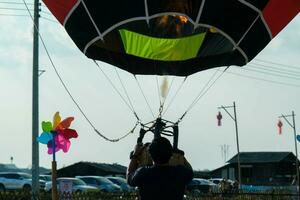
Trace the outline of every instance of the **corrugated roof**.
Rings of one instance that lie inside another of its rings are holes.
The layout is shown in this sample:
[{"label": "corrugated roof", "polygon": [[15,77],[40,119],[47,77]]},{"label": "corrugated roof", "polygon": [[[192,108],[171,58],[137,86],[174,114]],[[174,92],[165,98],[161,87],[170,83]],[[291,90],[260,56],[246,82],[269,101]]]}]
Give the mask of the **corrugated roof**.
[{"label": "corrugated roof", "polygon": [[[240,163],[276,163],[284,161],[287,162],[295,162],[295,157],[293,153],[291,152],[240,152]],[[234,156],[234,157],[227,161],[229,163],[237,163],[237,155]]]},{"label": "corrugated roof", "polygon": [[114,164],[100,163],[85,162],[81,162],[81,163],[93,166],[97,168],[102,170],[102,171],[114,173],[119,173],[123,174],[126,173],[126,169],[127,169],[126,167],[118,164]]}]

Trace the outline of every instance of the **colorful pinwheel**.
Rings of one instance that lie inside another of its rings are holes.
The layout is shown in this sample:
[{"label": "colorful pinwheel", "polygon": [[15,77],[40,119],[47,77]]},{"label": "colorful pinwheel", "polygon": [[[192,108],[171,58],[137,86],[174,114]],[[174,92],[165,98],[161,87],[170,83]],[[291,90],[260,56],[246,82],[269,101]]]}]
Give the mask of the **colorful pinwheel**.
[{"label": "colorful pinwheel", "polygon": [[61,121],[61,116],[60,118],[59,112],[56,112],[53,118],[53,126],[51,122],[47,121],[47,122],[43,121],[42,123],[42,127],[43,133],[37,138],[38,142],[42,143],[43,144],[47,144],[48,150],[48,154],[52,154],[57,151],[62,150],[66,153],[69,149],[71,144],[70,139],[73,138],[77,138],[78,136],[76,130],[72,129],[69,128],[71,124],[74,119],[74,117],[69,117]]}]

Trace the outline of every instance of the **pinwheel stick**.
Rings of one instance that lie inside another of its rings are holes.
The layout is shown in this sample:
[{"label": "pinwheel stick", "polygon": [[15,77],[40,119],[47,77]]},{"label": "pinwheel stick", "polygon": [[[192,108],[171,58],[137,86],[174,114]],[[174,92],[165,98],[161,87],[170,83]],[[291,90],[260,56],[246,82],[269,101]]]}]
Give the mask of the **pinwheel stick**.
[{"label": "pinwheel stick", "polygon": [[53,138],[52,143],[53,153],[52,170],[52,200],[58,200],[57,183],[56,179],[57,177],[57,166],[55,154],[56,144],[55,142],[56,132],[53,132]]},{"label": "pinwheel stick", "polygon": [[53,134],[52,146],[53,152],[53,161],[56,162],[56,154],[55,156],[56,150],[55,152],[56,146],[55,140],[56,136],[56,132],[51,133]]}]

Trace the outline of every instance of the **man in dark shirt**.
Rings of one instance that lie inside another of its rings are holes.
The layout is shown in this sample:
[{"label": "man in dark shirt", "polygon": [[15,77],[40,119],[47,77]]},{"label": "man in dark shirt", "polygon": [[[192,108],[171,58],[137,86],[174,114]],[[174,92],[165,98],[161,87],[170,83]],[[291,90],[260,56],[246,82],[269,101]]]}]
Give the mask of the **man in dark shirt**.
[{"label": "man in dark shirt", "polygon": [[[184,157],[184,156],[177,153],[173,153],[172,147],[169,141],[166,138],[160,137],[153,140],[149,147],[147,147],[140,145],[136,146],[133,154],[132,154],[130,163],[127,172],[127,180],[129,185],[138,187],[141,200],[182,200],[184,195],[185,186],[190,182],[193,177],[193,171],[190,165]],[[142,158],[145,152],[149,152],[153,162],[153,166],[146,166],[138,167],[144,163],[142,163]]]}]

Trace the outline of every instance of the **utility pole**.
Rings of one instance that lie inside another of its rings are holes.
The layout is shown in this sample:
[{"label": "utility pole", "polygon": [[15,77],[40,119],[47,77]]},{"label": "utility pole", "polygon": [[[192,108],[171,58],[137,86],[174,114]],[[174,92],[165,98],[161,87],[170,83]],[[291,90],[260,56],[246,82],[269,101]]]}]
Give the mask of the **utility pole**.
[{"label": "utility pole", "polygon": [[34,11],[33,44],[33,63],[32,96],[32,185],[33,199],[36,199],[36,195],[38,194],[39,190],[39,145],[37,139],[39,131],[39,76],[39,9],[40,3],[39,5],[39,0],[34,0]]},{"label": "utility pole", "polygon": [[[295,151],[296,157],[296,175],[297,177],[296,184],[298,187],[298,195],[299,193],[299,168],[298,157],[297,144],[296,133],[295,116],[294,111],[292,111],[292,115],[283,115],[283,114],[278,118],[282,118],[293,128],[294,134]],[[290,121],[286,118],[288,117],[292,117],[292,123],[290,123]]]},{"label": "utility pole", "polygon": [[[234,120],[235,124],[236,136],[237,152],[237,157],[238,169],[238,173],[239,187],[239,189],[242,183],[241,180],[241,174],[240,157],[239,142],[238,131],[237,120],[236,111],[236,107],[235,102],[233,102],[233,106],[224,106],[218,107],[218,109],[222,109],[225,110],[226,113]],[[226,109],[229,108],[233,108],[234,110],[234,116],[232,116],[230,112]]]}]

